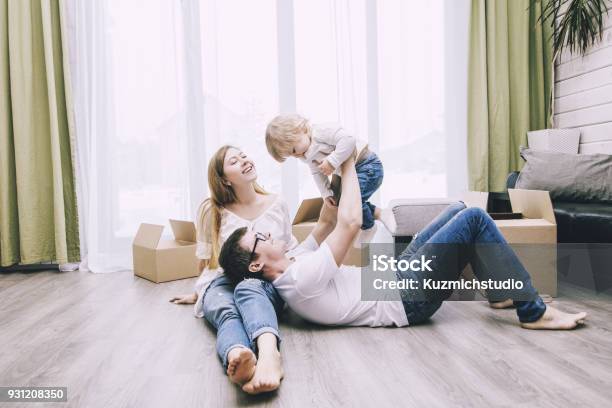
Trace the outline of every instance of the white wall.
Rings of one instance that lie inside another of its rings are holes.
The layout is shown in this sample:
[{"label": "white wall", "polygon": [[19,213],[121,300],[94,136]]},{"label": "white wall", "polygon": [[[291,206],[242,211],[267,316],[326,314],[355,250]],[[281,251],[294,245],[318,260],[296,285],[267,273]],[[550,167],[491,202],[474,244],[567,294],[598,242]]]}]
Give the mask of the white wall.
[{"label": "white wall", "polygon": [[555,72],[555,80],[554,123],[556,128],[581,128],[581,136],[580,153],[603,153],[612,154],[612,9],[606,19],[602,41],[590,49],[584,57],[564,52],[558,62]]}]

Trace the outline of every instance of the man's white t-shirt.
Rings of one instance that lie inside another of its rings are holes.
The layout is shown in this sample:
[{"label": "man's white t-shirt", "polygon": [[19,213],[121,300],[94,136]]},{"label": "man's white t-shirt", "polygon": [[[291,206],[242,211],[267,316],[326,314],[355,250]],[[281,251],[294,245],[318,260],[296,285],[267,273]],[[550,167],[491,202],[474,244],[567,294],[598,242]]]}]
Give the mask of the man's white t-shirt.
[{"label": "man's white t-shirt", "polygon": [[327,325],[374,326],[408,326],[408,321],[401,301],[361,301],[361,283],[360,268],[346,265],[337,266],[330,248],[325,241],[320,247],[311,234],[305,241],[287,255],[296,259],[282,274],[272,282],[280,295],[292,310],[302,317],[312,322]]}]

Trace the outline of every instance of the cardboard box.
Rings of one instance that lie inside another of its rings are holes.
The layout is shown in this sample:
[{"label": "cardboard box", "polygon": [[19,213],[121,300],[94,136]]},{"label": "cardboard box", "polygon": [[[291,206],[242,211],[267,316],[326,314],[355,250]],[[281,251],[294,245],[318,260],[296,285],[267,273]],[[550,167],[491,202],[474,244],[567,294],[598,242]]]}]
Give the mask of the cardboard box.
[{"label": "cardboard box", "polygon": [[199,276],[199,261],[196,255],[196,230],[193,222],[173,220],[169,220],[175,239],[161,239],[164,226],[144,223],[140,225],[133,242],[133,266],[135,275],[157,283]]},{"label": "cardboard box", "polygon": [[[292,233],[300,243],[307,238],[314,228],[318,220],[323,204],[323,198],[316,198],[306,199],[302,201],[294,218],[292,225]],[[362,250],[352,245],[343,261],[343,264],[356,266],[360,267],[364,265],[362,258]]]},{"label": "cardboard box", "polygon": [[579,145],[581,132],[580,129],[544,129],[540,130],[527,132],[529,148],[533,150],[544,150],[572,154],[578,154],[579,150]]},{"label": "cardboard box", "polygon": [[557,226],[550,196],[548,191],[508,189],[512,211],[522,213],[523,218],[514,220],[496,220],[496,224],[506,239],[512,246],[514,250],[531,276],[533,284],[540,293],[556,297],[557,293]]},{"label": "cardboard box", "polygon": [[[532,282],[540,293],[552,296],[557,296],[557,227],[552,204],[548,191],[509,189],[508,192],[513,213],[522,213],[522,219],[516,219],[495,220],[496,224],[507,241],[511,246],[531,276]],[[486,208],[487,198],[487,193],[468,192],[465,196],[465,205]]]}]

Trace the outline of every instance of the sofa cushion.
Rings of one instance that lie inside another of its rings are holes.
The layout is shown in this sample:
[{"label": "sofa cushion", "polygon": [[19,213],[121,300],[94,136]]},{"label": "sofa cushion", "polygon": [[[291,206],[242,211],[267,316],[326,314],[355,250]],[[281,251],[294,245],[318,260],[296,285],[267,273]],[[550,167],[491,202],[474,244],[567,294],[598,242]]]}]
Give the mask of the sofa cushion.
[{"label": "sofa cushion", "polygon": [[607,243],[612,242],[612,205],[603,203],[586,203],[554,202],[554,210],[558,228],[558,242],[563,243]]},{"label": "sofa cushion", "polygon": [[446,198],[440,199],[435,198],[433,199],[408,199],[392,200],[389,205],[393,212],[396,223],[396,227],[395,231],[391,231],[393,235],[397,237],[406,236],[413,236],[427,225],[450,204],[458,200]]},{"label": "sofa cushion", "polygon": [[569,154],[546,151],[538,151],[522,148],[521,155],[526,162],[516,181],[516,188],[535,190],[545,190],[550,192],[551,198],[555,201],[586,202],[612,202],[612,156],[604,154]]}]

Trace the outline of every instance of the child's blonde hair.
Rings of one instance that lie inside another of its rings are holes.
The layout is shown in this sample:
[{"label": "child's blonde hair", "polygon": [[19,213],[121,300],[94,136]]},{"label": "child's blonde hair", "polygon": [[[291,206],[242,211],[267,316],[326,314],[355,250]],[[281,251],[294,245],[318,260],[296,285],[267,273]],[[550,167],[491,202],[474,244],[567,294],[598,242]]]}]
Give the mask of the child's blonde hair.
[{"label": "child's blonde hair", "polygon": [[305,132],[310,135],[310,125],[308,120],[299,114],[286,114],[284,115],[279,115],[272,119],[268,125],[266,131],[266,143],[267,149],[271,156],[279,162],[284,162],[293,152],[293,146],[299,139],[299,135]]}]

